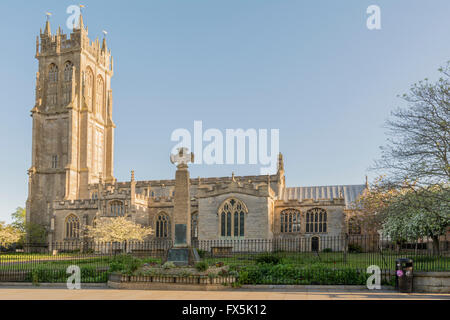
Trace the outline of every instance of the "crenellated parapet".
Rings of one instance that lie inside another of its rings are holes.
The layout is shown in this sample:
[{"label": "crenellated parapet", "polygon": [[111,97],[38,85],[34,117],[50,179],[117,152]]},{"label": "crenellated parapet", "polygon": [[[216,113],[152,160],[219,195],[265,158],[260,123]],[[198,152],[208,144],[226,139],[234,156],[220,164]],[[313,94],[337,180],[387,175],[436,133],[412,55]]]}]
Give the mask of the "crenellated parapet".
[{"label": "crenellated parapet", "polygon": [[172,208],[174,207],[174,203],[173,198],[153,198],[149,203],[149,208]]},{"label": "crenellated parapet", "polygon": [[84,199],[80,200],[74,200],[54,201],[53,204],[53,209],[56,210],[79,210],[94,209],[98,209],[99,203],[100,202],[96,199]]},{"label": "crenellated parapet", "polygon": [[130,190],[128,189],[115,189],[113,190],[105,190],[102,195],[103,195],[104,198],[110,197],[121,196],[129,196],[130,194]]},{"label": "crenellated parapet", "polygon": [[[194,178],[190,179],[191,191],[195,194],[197,190],[206,186],[212,187],[216,187],[221,184],[228,184],[234,180],[247,187],[247,188],[256,189],[263,185],[267,186],[268,180],[272,186],[272,184],[276,184],[278,179],[277,175],[271,175],[267,176],[242,176],[222,177],[200,178]],[[175,185],[175,180],[171,179],[172,180],[147,180],[135,181],[136,193],[137,194],[145,195],[154,200],[164,198],[173,198],[173,194]],[[108,192],[116,192],[114,190],[131,190],[131,181],[126,182],[104,183],[104,190],[111,190]],[[88,186],[91,192],[98,190],[98,184],[92,184]]]},{"label": "crenellated parapet", "polygon": [[110,49],[109,51],[107,47],[106,40],[104,38],[101,44],[98,38],[92,42],[88,36],[88,28],[84,26],[82,15],[81,14],[78,26],[74,26],[73,31],[70,35],[64,34],[60,27],[58,29],[56,34],[52,34],[49,21],[46,22],[44,32],[41,31],[36,40],[36,57],[49,56],[57,55],[74,51],[83,51],[87,53],[100,65],[112,75],[113,71],[113,60]]},{"label": "crenellated parapet", "polygon": [[[175,195],[175,180],[148,180],[138,181],[134,180],[134,172],[132,172],[131,181],[107,183],[97,183],[89,185],[89,192],[92,198],[107,201],[119,200],[129,202],[131,207],[135,205],[141,207],[173,207]],[[196,178],[190,179],[191,206],[197,206],[199,198],[213,197],[225,193],[238,193],[256,196],[257,197],[269,197],[276,200],[277,194],[273,187],[277,185],[278,179],[278,175],[256,176],[235,176],[234,174],[230,177],[204,178]]]}]

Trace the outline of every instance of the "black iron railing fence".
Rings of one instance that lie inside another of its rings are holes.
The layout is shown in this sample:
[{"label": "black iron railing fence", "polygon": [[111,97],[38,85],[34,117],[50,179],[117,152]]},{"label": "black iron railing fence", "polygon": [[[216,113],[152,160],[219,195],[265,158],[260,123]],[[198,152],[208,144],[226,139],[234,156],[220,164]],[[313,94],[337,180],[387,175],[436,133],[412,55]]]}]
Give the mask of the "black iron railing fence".
[{"label": "black iron railing fence", "polygon": [[[351,236],[311,236],[270,239],[232,239],[210,240],[193,240],[192,245],[197,248],[202,259],[212,265],[229,265],[232,270],[244,270],[264,274],[264,279],[251,281],[267,283],[298,283],[295,277],[312,277],[319,273],[323,273],[320,284],[326,284],[338,275],[340,283],[347,284],[347,273],[355,272],[364,273],[370,265],[377,265],[386,277],[390,276],[395,268],[395,261],[399,258],[411,258],[414,262],[414,271],[450,271],[450,241],[444,238],[440,240],[439,251],[433,250],[431,239],[422,239],[413,243],[395,242],[375,236]],[[0,244],[0,282],[16,281],[37,282],[66,282],[68,276],[66,272],[68,266],[75,265],[80,267],[83,282],[106,282],[112,266],[118,263],[124,264],[131,263],[151,263],[157,265],[163,262],[168,250],[174,245],[169,239],[160,241],[128,242],[117,243],[88,241],[64,241],[41,244],[28,244],[5,246]],[[273,271],[265,266],[277,266]],[[127,260],[126,257],[135,257],[135,260]]]},{"label": "black iron railing fence", "polygon": [[205,259],[212,261],[223,260],[225,264],[247,265],[270,259],[281,264],[309,266],[313,265],[336,268],[343,267],[347,268],[364,269],[371,265],[378,265],[380,269],[395,270],[395,261],[399,258],[412,258],[415,262],[415,270],[424,271],[450,271],[450,241],[444,238],[440,242],[439,251],[433,250],[431,239],[422,239],[416,243],[396,242],[376,236],[331,236],[311,237],[301,237],[278,239],[253,239],[233,240],[229,239],[213,240],[200,240],[194,241],[194,245]]}]

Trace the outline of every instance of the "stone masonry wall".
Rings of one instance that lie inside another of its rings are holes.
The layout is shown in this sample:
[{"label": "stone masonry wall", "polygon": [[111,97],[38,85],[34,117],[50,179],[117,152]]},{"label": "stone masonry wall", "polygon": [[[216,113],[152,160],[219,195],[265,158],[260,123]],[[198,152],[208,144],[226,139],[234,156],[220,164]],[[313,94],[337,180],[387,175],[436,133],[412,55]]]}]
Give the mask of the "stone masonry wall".
[{"label": "stone masonry wall", "polygon": [[198,210],[199,214],[199,240],[203,240],[220,239],[220,230],[218,210],[219,206],[227,199],[233,197],[243,201],[247,207],[249,212],[246,216],[245,223],[245,234],[244,238],[249,239],[271,238],[269,222],[269,206],[267,197],[259,197],[250,195],[233,193],[228,194],[223,194],[218,196],[199,199],[199,206]]}]

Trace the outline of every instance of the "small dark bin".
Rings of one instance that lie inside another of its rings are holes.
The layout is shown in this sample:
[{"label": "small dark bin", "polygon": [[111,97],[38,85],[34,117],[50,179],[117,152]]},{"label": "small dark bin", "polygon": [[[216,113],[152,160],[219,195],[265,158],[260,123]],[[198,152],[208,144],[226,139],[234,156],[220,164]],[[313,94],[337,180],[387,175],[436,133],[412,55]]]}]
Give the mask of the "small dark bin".
[{"label": "small dark bin", "polygon": [[396,259],[396,289],[403,293],[413,293],[413,260],[406,258]]}]

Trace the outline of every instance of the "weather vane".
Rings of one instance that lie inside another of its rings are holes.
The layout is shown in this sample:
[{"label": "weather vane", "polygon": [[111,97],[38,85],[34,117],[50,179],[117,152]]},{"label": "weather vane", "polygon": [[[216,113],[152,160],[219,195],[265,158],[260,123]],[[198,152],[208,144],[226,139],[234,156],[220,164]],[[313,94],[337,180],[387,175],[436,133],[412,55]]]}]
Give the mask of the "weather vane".
[{"label": "weather vane", "polygon": [[108,33],[107,31],[103,30],[102,31],[104,35],[105,38]]},{"label": "weather vane", "polygon": [[52,13],[48,12],[44,13],[46,14],[47,20],[47,22],[50,18],[51,15],[52,17]]}]

